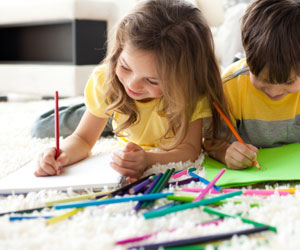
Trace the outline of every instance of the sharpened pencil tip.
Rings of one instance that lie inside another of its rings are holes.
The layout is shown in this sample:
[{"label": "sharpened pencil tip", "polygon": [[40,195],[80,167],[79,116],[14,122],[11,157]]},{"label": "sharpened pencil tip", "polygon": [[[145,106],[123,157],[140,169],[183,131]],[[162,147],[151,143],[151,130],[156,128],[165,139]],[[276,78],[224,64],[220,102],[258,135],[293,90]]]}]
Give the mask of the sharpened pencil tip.
[{"label": "sharpened pencil tip", "polygon": [[259,169],[257,170],[262,170],[258,162],[256,160],[252,163]]}]

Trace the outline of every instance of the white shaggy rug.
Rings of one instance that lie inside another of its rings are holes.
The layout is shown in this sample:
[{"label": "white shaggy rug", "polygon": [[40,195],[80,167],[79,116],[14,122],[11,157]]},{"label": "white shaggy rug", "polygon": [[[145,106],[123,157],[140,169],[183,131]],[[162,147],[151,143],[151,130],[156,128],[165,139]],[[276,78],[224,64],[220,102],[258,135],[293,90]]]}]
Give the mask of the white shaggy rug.
[{"label": "white shaggy rug", "polygon": [[[16,249],[29,250],[42,249],[40,250],[57,249],[62,250],[103,249],[107,250],[112,249],[120,250],[125,249],[130,245],[118,246],[114,245],[116,241],[156,232],[161,233],[135,245],[187,238],[240,230],[253,227],[252,225],[246,224],[239,219],[228,218],[218,225],[194,226],[196,224],[216,218],[197,208],[182,211],[146,221],[142,215],[143,209],[137,214],[132,213],[135,202],[98,207],[90,207],[76,214],[71,218],[52,225],[47,225],[45,219],[26,220],[10,222],[8,215],[0,217],[0,249],[11,250]],[[223,242],[218,249],[223,250],[231,249],[243,250],[258,249],[295,250],[300,249],[300,191],[292,195],[284,196],[274,195],[266,197],[256,196],[242,196],[232,199],[227,203],[218,208],[223,211],[232,214],[242,213],[242,216],[263,223],[277,227],[278,233],[269,231],[254,235],[250,237],[245,236],[235,237],[228,241]],[[32,101],[28,102],[16,102],[0,103],[0,179],[14,171],[33,158],[43,149],[54,144],[54,139],[34,139],[30,137],[30,129],[34,121],[40,114],[54,107],[53,101]],[[43,206],[46,201],[78,195],[70,190],[66,193],[59,192],[54,190],[44,190],[37,193],[30,193],[26,196],[22,195],[14,195],[6,197],[0,197],[0,213],[10,211]],[[185,163],[169,164],[169,166],[155,166],[147,173],[163,171],[168,167],[174,167],[178,170],[185,167],[194,166],[198,168],[197,174],[204,176],[204,172],[201,168],[201,156],[194,164],[189,162]],[[101,139],[95,147],[94,152],[114,150],[117,146],[115,139]],[[34,215],[50,215],[65,212],[45,209],[40,212],[34,212]],[[60,105],[82,102],[82,98],[60,100]],[[192,183],[185,186],[192,187],[205,187],[199,183]],[[279,183],[265,188],[280,187]],[[260,206],[250,207],[251,203],[258,203]],[[157,207],[163,204],[163,200],[158,200]],[[233,203],[234,200],[243,201],[238,205]],[[281,184],[281,187],[288,187],[288,184]],[[167,231],[174,228],[178,230],[171,232]],[[214,249],[211,245],[206,249]]]}]

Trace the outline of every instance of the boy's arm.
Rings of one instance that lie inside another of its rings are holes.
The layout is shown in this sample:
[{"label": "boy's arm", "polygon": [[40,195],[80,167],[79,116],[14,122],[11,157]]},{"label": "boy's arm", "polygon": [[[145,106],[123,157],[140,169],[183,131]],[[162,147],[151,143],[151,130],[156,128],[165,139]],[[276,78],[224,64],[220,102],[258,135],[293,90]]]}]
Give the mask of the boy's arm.
[{"label": "boy's arm", "polygon": [[226,164],[225,159],[226,151],[230,145],[230,143],[226,142],[223,140],[216,140],[214,144],[219,146],[216,148],[212,146],[212,139],[207,139],[207,137],[204,141],[203,146],[204,150],[208,153],[209,156],[225,164]]},{"label": "boy's arm", "polygon": [[204,148],[209,155],[210,156],[222,162],[226,165],[228,169],[244,169],[253,166],[253,161],[256,160],[256,155],[259,149],[250,144],[246,144],[236,141],[231,144],[219,140],[220,146],[218,149],[214,149],[211,145],[211,140],[207,139],[204,143]]}]

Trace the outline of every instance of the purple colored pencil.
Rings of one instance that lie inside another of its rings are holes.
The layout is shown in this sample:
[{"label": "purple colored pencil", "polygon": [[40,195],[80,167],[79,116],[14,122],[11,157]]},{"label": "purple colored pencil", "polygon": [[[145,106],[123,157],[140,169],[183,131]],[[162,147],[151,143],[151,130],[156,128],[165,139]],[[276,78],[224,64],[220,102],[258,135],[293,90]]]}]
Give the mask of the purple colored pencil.
[{"label": "purple colored pencil", "polygon": [[188,183],[195,181],[193,182],[198,182],[199,180],[199,178],[191,177],[193,178],[188,178],[183,180],[171,182],[167,183],[167,186],[172,185],[179,185],[177,186],[181,185],[190,184]]},{"label": "purple colored pencil", "polygon": [[[144,194],[149,194],[155,186],[162,176],[164,174],[160,173],[159,173],[153,181],[145,192]],[[134,208],[134,209],[137,213],[138,211],[142,205],[143,203],[143,201],[139,201]]]},{"label": "purple colored pencil", "polygon": [[153,177],[151,176],[146,180],[129,189],[129,194],[135,194],[142,190],[142,189],[153,181]]},{"label": "purple colored pencil", "polygon": [[[122,195],[128,193],[130,188],[142,182],[147,179],[154,174],[151,174],[149,175],[137,180],[138,181],[133,182],[122,187],[111,192],[112,193],[105,194],[111,197],[117,196],[118,195]],[[99,199],[101,197],[96,196],[95,199]]]},{"label": "purple colored pencil", "polygon": [[165,249],[173,247],[180,247],[198,244],[202,244],[207,243],[223,240],[232,238],[235,234],[237,236],[244,235],[248,235],[265,231],[269,230],[270,229],[266,226],[259,226],[261,227],[256,227],[237,231],[221,233],[217,234],[190,238],[179,240],[171,241],[167,241],[158,243],[142,245],[134,246],[127,248],[129,250],[141,249],[145,250],[158,249]]}]

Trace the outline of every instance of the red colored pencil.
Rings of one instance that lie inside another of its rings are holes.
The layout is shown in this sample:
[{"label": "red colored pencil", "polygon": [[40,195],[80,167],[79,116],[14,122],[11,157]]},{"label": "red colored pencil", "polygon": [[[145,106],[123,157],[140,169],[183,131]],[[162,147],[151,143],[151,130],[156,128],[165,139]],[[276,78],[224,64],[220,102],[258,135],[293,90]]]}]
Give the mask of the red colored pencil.
[{"label": "red colored pencil", "polygon": [[[214,101],[213,104],[219,113],[220,115],[224,120],[229,128],[235,136],[239,142],[244,143],[242,144],[246,145],[242,138],[239,135],[229,120],[219,107]],[[253,163],[253,165],[255,165],[260,171],[261,169],[256,159]]]},{"label": "red colored pencil", "polygon": [[59,137],[59,113],[58,96],[58,91],[55,91],[55,132],[56,148],[56,154],[55,158],[58,158],[60,154]]}]

